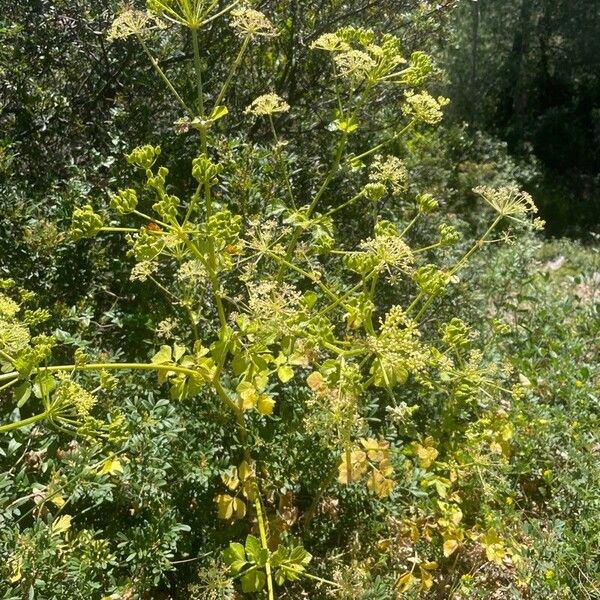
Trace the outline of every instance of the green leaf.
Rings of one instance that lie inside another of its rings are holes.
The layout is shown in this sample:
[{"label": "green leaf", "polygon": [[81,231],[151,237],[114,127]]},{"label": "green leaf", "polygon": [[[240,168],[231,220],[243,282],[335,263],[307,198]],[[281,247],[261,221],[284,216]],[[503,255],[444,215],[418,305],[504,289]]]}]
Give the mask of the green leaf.
[{"label": "green leaf", "polygon": [[303,294],[303,300],[305,304],[309,310],[313,308],[313,307],[316,303],[318,299],[318,295],[315,292],[309,291]]},{"label": "green leaf", "polygon": [[279,569],[275,572],[274,577],[275,581],[277,585],[282,586],[286,581],[286,573],[284,569]]},{"label": "green leaf", "polygon": [[173,349],[173,361],[178,362],[186,352],[186,348],[185,347],[174,344]]},{"label": "green leaf", "polygon": [[215,106],[211,113],[209,118],[211,121],[215,121],[220,119],[227,115],[229,111],[227,107],[223,105],[217,105],[219,106]]},{"label": "green leaf", "polygon": [[269,554],[267,550],[263,548],[259,539],[252,535],[248,535],[246,540],[245,549],[249,560],[259,566],[265,566]]},{"label": "green leaf", "polygon": [[229,342],[225,340],[219,340],[211,345],[211,354],[214,361],[218,364],[222,363],[225,359],[229,346]]},{"label": "green leaf", "polygon": [[289,561],[297,565],[305,566],[309,564],[313,556],[301,546],[297,546],[291,550]]},{"label": "green leaf", "polygon": [[285,547],[279,547],[276,551],[271,554],[271,565],[274,567],[278,567],[286,560],[287,556]]},{"label": "green leaf", "polygon": [[46,371],[41,371],[36,377],[33,386],[33,392],[36,397],[40,399],[46,397],[54,390],[56,386],[56,382],[54,378],[50,373]]},{"label": "green leaf", "polygon": [[240,561],[246,563],[246,557],[245,550],[243,545],[237,542],[232,542],[227,549],[223,551],[222,555],[225,563],[230,566],[235,562]]},{"label": "green leaf", "polygon": [[17,407],[20,408],[24,405],[31,395],[32,391],[31,386],[28,381],[24,381],[14,389],[14,398],[17,403]]},{"label": "green leaf", "polygon": [[292,379],[294,375],[293,368],[288,365],[283,365],[278,368],[277,373],[279,378],[282,383],[286,383]]},{"label": "green leaf", "polygon": [[245,355],[241,350],[240,352],[233,357],[232,364],[232,368],[235,375],[239,377],[241,375],[247,370],[250,364]]},{"label": "green leaf", "polygon": [[266,583],[266,576],[264,572],[256,570],[251,570],[244,574],[241,578],[241,586],[244,593],[258,592],[264,588]]},{"label": "green leaf", "polygon": [[171,362],[172,355],[172,351],[171,347],[166,345],[162,345],[160,350],[150,359],[153,364],[165,364]]}]

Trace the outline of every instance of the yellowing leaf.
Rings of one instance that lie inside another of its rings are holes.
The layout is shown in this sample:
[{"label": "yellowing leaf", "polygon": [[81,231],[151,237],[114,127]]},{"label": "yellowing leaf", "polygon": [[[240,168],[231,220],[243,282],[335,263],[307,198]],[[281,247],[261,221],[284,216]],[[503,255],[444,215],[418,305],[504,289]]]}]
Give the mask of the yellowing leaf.
[{"label": "yellowing leaf", "polygon": [[429,571],[421,566],[419,568],[420,572],[421,582],[421,590],[428,590],[432,587],[433,583],[433,577]]},{"label": "yellowing leaf", "polygon": [[229,470],[229,472],[221,474],[221,478],[226,487],[231,490],[235,490],[238,486],[240,482],[238,477],[237,470],[234,468]]},{"label": "yellowing leaf", "polygon": [[287,365],[282,365],[277,369],[277,373],[279,378],[282,383],[286,383],[292,379],[294,375],[294,372],[291,366]]},{"label": "yellowing leaf", "polygon": [[411,572],[407,572],[400,576],[397,581],[396,586],[399,592],[403,593],[407,591],[413,587],[416,583],[418,581],[416,577],[413,576]]},{"label": "yellowing leaf", "polygon": [[11,563],[13,563],[12,568],[12,572],[8,579],[9,583],[15,583],[22,579],[23,575],[22,574],[22,558],[16,559],[11,559]]},{"label": "yellowing leaf", "polygon": [[65,501],[63,497],[57,494],[55,494],[49,498],[50,502],[52,502],[56,507],[60,508],[65,505]]},{"label": "yellowing leaf", "polygon": [[430,446],[426,446],[416,443],[414,445],[415,453],[418,459],[418,463],[420,468],[426,469],[430,467],[433,463],[437,457],[439,453],[436,449]]},{"label": "yellowing leaf", "polygon": [[448,486],[445,482],[440,480],[441,479],[436,479],[434,482],[435,487],[438,494],[441,498],[446,498],[447,496]]},{"label": "yellowing leaf", "polygon": [[389,459],[383,459],[379,464],[379,470],[384,476],[389,477],[393,472],[393,467]]},{"label": "yellowing leaf", "polygon": [[379,441],[372,438],[368,438],[366,439],[361,439],[360,442],[363,447],[366,451],[369,459],[378,462],[387,459],[389,456],[389,442],[385,441]]},{"label": "yellowing leaf", "polygon": [[100,475],[104,474],[115,475],[118,473],[122,473],[123,469],[119,458],[113,455],[105,460],[99,472]]},{"label": "yellowing leaf", "polygon": [[223,494],[215,497],[215,501],[218,509],[218,518],[226,520],[238,520],[243,518],[246,513],[246,505],[241,499],[233,497],[228,494]]},{"label": "yellowing leaf", "polygon": [[449,557],[450,556],[455,552],[459,545],[458,541],[455,539],[448,539],[444,541],[443,546],[443,553],[445,557]]},{"label": "yellowing leaf", "polygon": [[317,372],[312,372],[307,378],[306,382],[310,389],[314,392],[319,392],[323,390],[327,387],[326,383],[321,373]]},{"label": "yellowing leaf", "polygon": [[258,373],[254,378],[254,384],[257,390],[261,391],[265,389],[268,384],[269,380],[268,375],[268,371],[264,370]]},{"label": "yellowing leaf", "polygon": [[236,391],[238,395],[242,401],[242,410],[251,410],[255,406],[259,396],[256,389],[252,383],[244,381],[237,386]]},{"label": "yellowing leaf", "polygon": [[275,403],[275,400],[265,394],[261,394],[258,398],[257,408],[259,413],[264,416],[272,415]]},{"label": "yellowing leaf", "polygon": [[251,466],[248,462],[244,460],[238,467],[238,471],[239,479],[244,482],[253,475],[253,471]]},{"label": "yellowing leaf", "polygon": [[391,493],[395,485],[395,481],[387,478],[378,470],[374,469],[371,475],[367,481],[367,486],[369,490],[375,493],[382,498],[388,497]]},{"label": "yellowing leaf", "polygon": [[344,453],[341,463],[338,468],[339,472],[338,479],[339,483],[346,484],[356,481],[362,477],[367,472],[366,453],[362,451],[354,451],[350,453]]},{"label": "yellowing leaf", "polygon": [[154,364],[163,364],[171,362],[172,354],[172,350],[170,346],[166,345],[162,345],[160,350],[152,357],[151,362]]},{"label": "yellowing leaf", "polygon": [[258,490],[255,478],[250,478],[243,483],[242,490],[243,495],[250,501],[253,502],[256,500],[258,494]]},{"label": "yellowing leaf", "polygon": [[70,528],[72,519],[71,515],[62,515],[52,523],[51,528],[51,533],[54,535],[59,535],[66,532]]},{"label": "yellowing leaf", "polygon": [[486,552],[486,556],[489,561],[501,564],[506,555],[506,549],[499,536],[496,530],[492,528],[486,532],[481,542]]},{"label": "yellowing leaf", "polygon": [[490,544],[492,545],[485,546],[486,556],[489,561],[494,562],[498,564],[502,563],[503,559],[504,559],[506,554],[504,546],[501,544]]}]

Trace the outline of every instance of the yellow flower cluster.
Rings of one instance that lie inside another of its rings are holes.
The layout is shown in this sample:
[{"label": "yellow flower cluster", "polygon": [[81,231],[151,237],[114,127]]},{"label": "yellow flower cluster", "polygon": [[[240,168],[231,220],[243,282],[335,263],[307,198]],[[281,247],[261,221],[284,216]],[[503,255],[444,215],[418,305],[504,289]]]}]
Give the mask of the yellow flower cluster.
[{"label": "yellow flower cluster", "polygon": [[253,36],[270,38],[279,35],[271,22],[262,12],[248,8],[241,8],[232,11],[232,17],[231,26],[239,35],[246,36]]},{"label": "yellow flower cluster", "polygon": [[402,109],[404,114],[426,124],[434,125],[440,122],[443,117],[442,108],[448,104],[449,100],[443,97],[433,98],[428,92],[414,93],[412,90],[405,93],[405,102]]},{"label": "yellow flower cluster", "polygon": [[360,81],[367,78],[372,71],[376,67],[376,63],[370,55],[363,51],[353,49],[339,53],[334,57],[334,61],[337,67],[340,76],[355,81]]},{"label": "yellow flower cluster", "polygon": [[262,95],[258,97],[246,108],[245,113],[248,114],[252,114],[256,116],[267,116],[278,113],[289,112],[290,106],[281,97],[274,93],[267,93],[269,94]]},{"label": "yellow flower cluster", "polygon": [[108,36],[108,41],[114,41],[120,39],[125,39],[133,35],[143,35],[157,26],[155,19],[147,12],[128,7],[123,10],[116,16],[109,29]]},{"label": "yellow flower cluster", "polygon": [[77,383],[71,380],[63,380],[55,391],[53,399],[53,405],[58,410],[68,412],[73,408],[78,417],[87,417],[96,402],[96,398],[92,394]]},{"label": "yellow flower cluster", "polygon": [[376,155],[372,164],[369,176],[370,181],[374,183],[380,183],[386,185],[391,191],[395,195],[399,194],[406,191],[408,184],[408,171],[403,161],[395,156],[390,156],[384,157],[380,155]]},{"label": "yellow flower cluster", "polygon": [[481,186],[474,189],[489,205],[501,215],[505,216],[526,215],[530,213],[537,213],[538,209],[534,203],[532,198],[527,192],[521,191],[516,186],[509,186],[497,189],[492,188],[485,186]]}]

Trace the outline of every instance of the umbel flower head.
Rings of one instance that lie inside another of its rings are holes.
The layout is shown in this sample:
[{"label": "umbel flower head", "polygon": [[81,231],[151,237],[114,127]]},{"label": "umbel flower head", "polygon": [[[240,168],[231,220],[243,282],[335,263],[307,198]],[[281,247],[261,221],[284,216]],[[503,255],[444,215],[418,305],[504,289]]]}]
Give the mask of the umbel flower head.
[{"label": "umbel flower head", "polygon": [[96,403],[96,399],[92,394],[77,383],[71,380],[63,380],[58,387],[54,395],[53,402],[54,408],[62,414],[72,411],[79,417],[84,417],[88,415]]},{"label": "umbel flower head", "polygon": [[335,33],[325,33],[311,43],[310,48],[313,49],[318,49],[333,52],[346,51],[350,49],[350,45],[338,35]]},{"label": "umbel flower head", "polygon": [[352,49],[335,55],[334,60],[339,71],[340,76],[347,79],[358,80],[360,81],[368,77],[370,73],[374,70],[377,65],[374,59],[368,54],[360,50]]},{"label": "umbel flower head", "polygon": [[405,95],[405,102],[402,109],[404,114],[427,124],[434,125],[440,122],[443,118],[443,114],[441,109],[449,103],[448,99],[440,96],[436,99],[426,92],[416,93],[409,91]]},{"label": "umbel flower head", "polygon": [[374,183],[380,183],[388,186],[393,194],[398,194],[406,191],[408,183],[408,171],[402,160],[394,156],[390,156],[384,157],[380,155],[376,155],[371,166],[371,171],[369,175],[370,181]]},{"label": "umbel flower head", "polygon": [[109,41],[124,39],[132,35],[142,35],[157,27],[154,17],[147,12],[138,10],[132,7],[125,7],[115,18],[109,29],[108,37]]},{"label": "umbel flower head", "polygon": [[240,36],[263,37],[270,38],[279,35],[276,30],[268,18],[262,12],[245,7],[231,11],[233,18],[231,22],[232,27]]},{"label": "umbel flower head", "polygon": [[527,192],[521,191],[516,186],[509,186],[496,189],[485,186],[481,186],[474,189],[473,191],[483,197],[485,201],[501,215],[506,216],[524,216],[531,213],[537,214],[538,210],[534,203],[532,198]]},{"label": "umbel flower head", "polygon": [[246,108],[245,113],[249,114],[253,114],[256,116],[266,116],[278,113],[289,112],[290,106],[281,97],[274,93],[269,93],[258,97]]}]

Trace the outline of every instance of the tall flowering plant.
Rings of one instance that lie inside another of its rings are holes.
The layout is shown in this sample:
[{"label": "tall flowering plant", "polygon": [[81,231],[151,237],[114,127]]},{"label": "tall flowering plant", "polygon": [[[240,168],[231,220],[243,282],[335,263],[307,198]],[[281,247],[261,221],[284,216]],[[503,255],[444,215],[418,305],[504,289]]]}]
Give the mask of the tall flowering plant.
[{"label": "tall flowering plant", "polygon": [[[362,485],[383,501],[397,494],[399,456],[409,454],[425,470],[438,458],[435,440],[424,434],[410,444],[384,433],[419,408],[399,401],[399,391],[410,385],[424,394],[444,393],[450,406],[468,406],[487,394],[512,393],[500,386],[501,373],[484,363],[469,328],[458,315],[440,326],[438,336],[424,335],[423,324],[433,304],[455,283],[468,260],[481,246],[510,237],[508,226],[528,224],[535,207],[528,194],[511,189],[476,189],[495,212],[487,231],[452,262],[446,250],[461,238],[455,227],[439,215],[439,202],[426,190],[409,192],[410,173],[392,150],[402,137],[440,122],[446,98],[435,98],[423,89],[434,68],[429,57],[420,51],[404,57],[397,37],[358,28],[346,28],[321,35],[310,45],[314,53],[326,56],[332,73],[330,134],[331,154],[325,167],[297,172],[293,126],[285,136],[280,127],[302,117],[286,100],[270,90],[251,101],[239,119],[264,125],[271,139],[260,146],[247,146],[270,161],[269,185],[256,181],[256,187],[270,192],[250,206],[237,195],[235,180],[240,168],[230,150],[244,133],[235,132],[228,98],[240,69],[251,61],[253,47],[278,36],[278,28],[265,15],[236,1],[226,5],[206,0],[149,0],[146,13],[127,7],[116,17],[108,36],[115,43],[134,35],[182,113],[176,128],[197,138],[197,155],[188,167],[193,190],[189,197],[177,196],[182,182],[173,182],[160,146],[145,145],[132,149],[125,159],[143,183],[111,192],[108,211],[85,205],[74,211],[71,233],[74,239],[122,234],[132,261],[131,278],[157,288],[170,299],[176,316],[161,322],[156,332],[166,340],[145,362],[106,362],[79,351],[69,365],[52,361],[53,337],[33,334],[46,315],[28,310],[11,298],[11,282],[6,282],[0,300],[0,390],[13,392],[17,407],[39,401],[41,409],[30,417],[0,425],[2,433],[37,422],[75,434],[111,440],[118,434],[119,418],[102,421],[96,396],[116,386],[120,372],[135,370],[153,373],[175,403],[201,397],[235,422],[237,458],[222,474],[211,511],[225,522],[245,521],[250,531],[242,544],[234,539],[222,554],[231,579],[244,593],[265,590],[269,599],[275,598],[277,587],[300,579],[340,588],[341,583],[311,573],[311,554],[288,531],[308,531],[326,494],[337,486]],[[274,494],[267,458],[261,453],[266,427],[285,436],[288,398],[302,403],[302,426],[308,440],[315,441],[330,455],[336,468],[325,474],[313,498],[298,512],[289,496]],[[193,53],[195,98],[187,98],[152,53],[152,36],[166,36],[176,27],[189,31]],[[240,40],[221,83],[203,69],[203,28],[217,19],[228,20]],[[393,102],[397,113],[384,138],[369,146],[370,112]],[[337,231],[346,210],[359,208],[371,233],[362,240],[345,239]],[[461,542],[455,510],[449,502],[443,553],[450,556]],[[418,248],[411,241],[414,230],[428,220],[435,224],[433,238]],[[118,476],[123,458],[110,453],[98,468]],[[374,403],[388,424],[377,428],[369,419]],[[424,561],[419,568],[425,587],[435,566]],[[399,579],[404,588],[416,580],[412,571]],[[285,510],[288,521],[273,517]],[[404,206],[401,216],[390,204]]]}]

